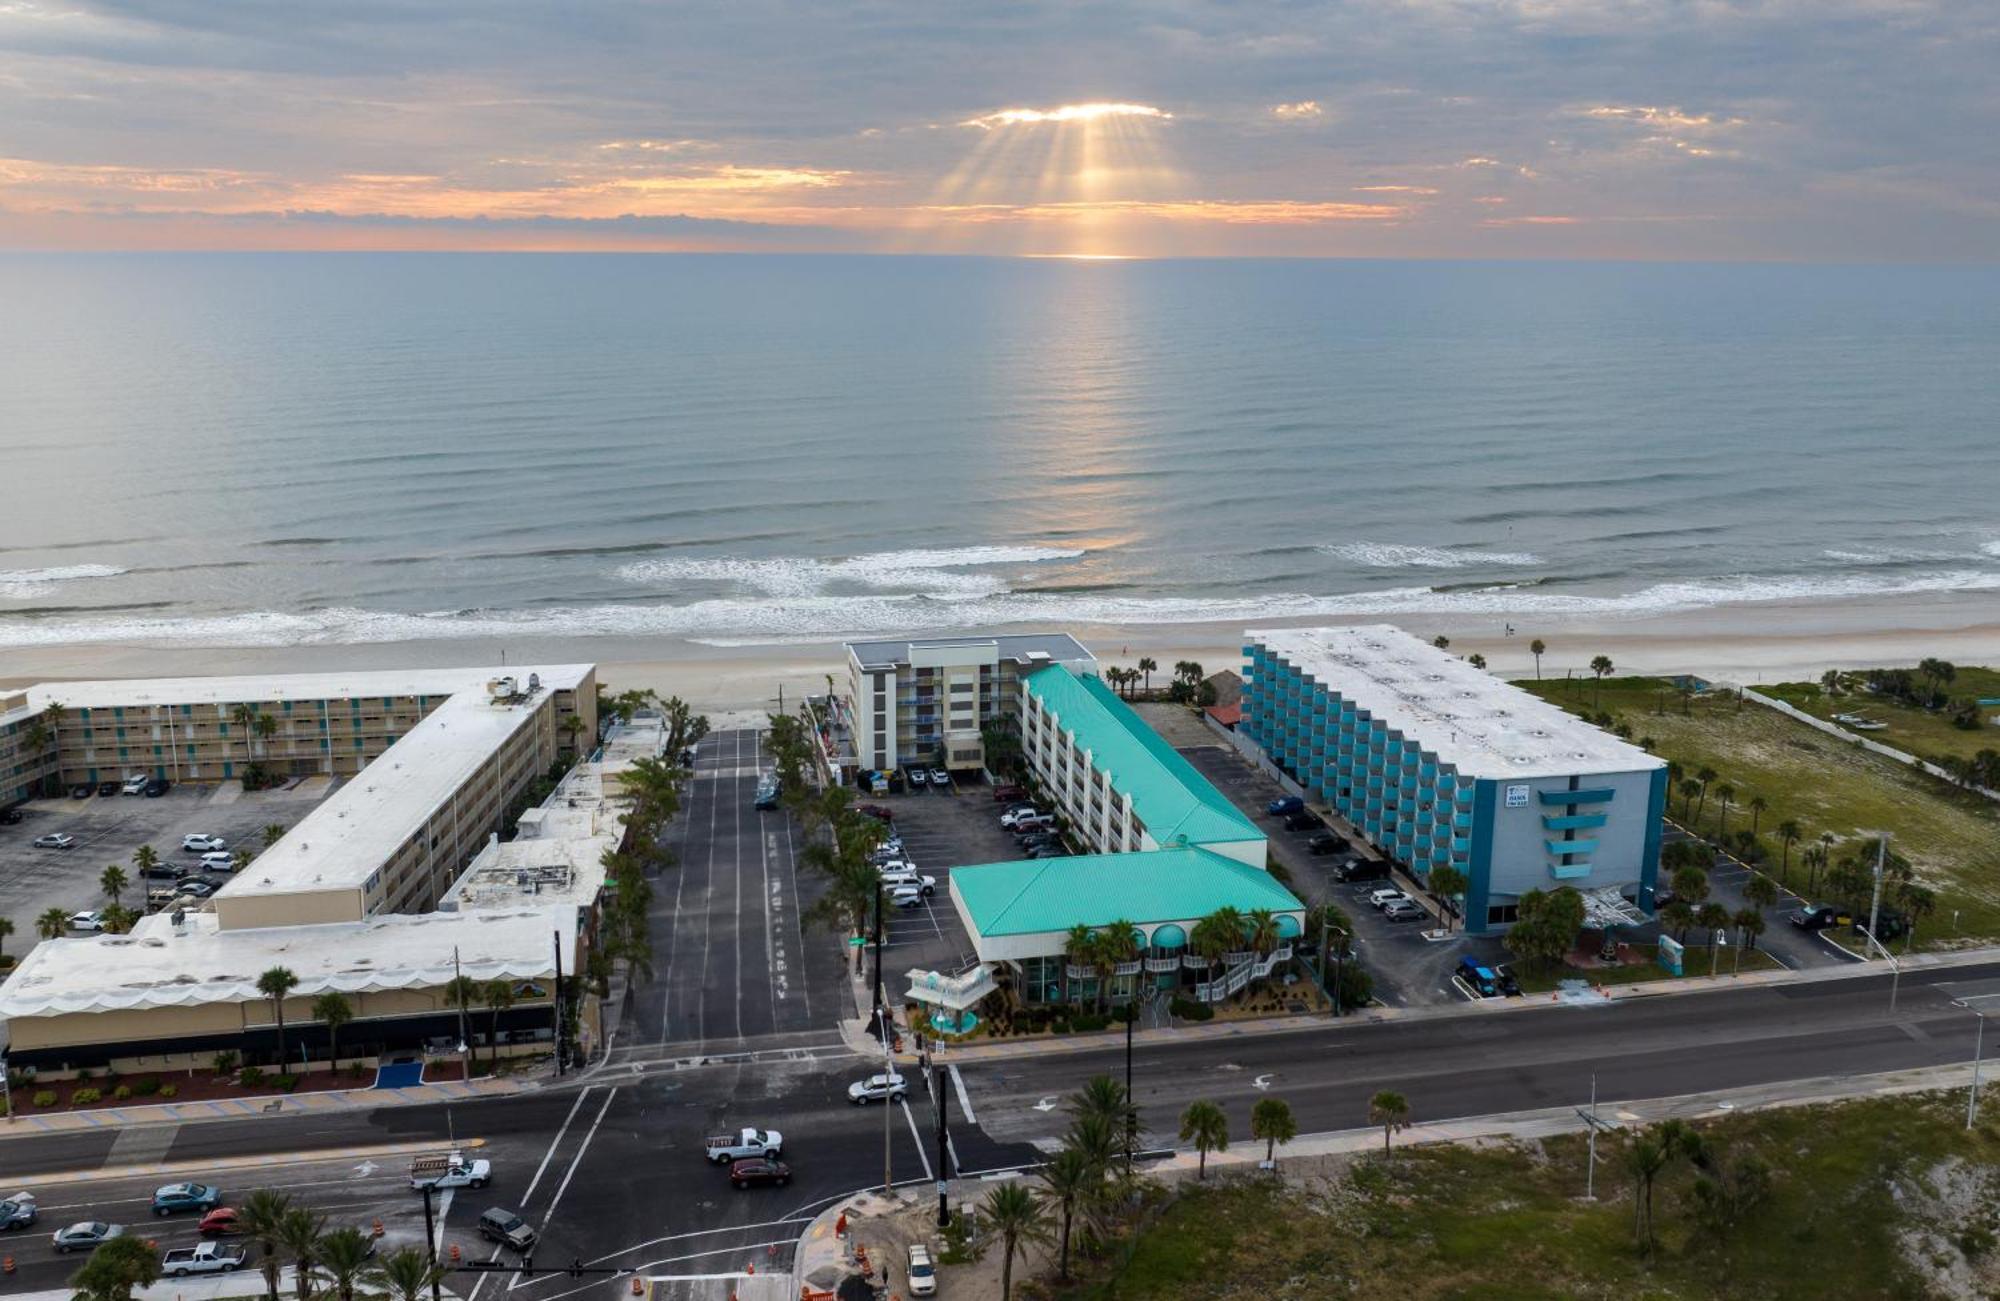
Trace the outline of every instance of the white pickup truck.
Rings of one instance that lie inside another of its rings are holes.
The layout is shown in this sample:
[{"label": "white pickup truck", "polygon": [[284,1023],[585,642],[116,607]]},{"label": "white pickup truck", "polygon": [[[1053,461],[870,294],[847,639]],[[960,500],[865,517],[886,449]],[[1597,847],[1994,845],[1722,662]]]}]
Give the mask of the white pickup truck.
[{"label": "white pickup truck", "polygon": [[168,1277],[231,1272],[241,1267],[247,1259],[246,1248],[207,1241],[190,1248],[167,1250],[162,1257],[161,1272]]},{"label": "white pickup truck", "polygon": [[777,1131],[744,1127],[737,1134],[711,1137],[706,1140],[705,1154],[708,1160],[719,1165],[742,1159],[780,1156],[782,1151],[782,1135]]},{"label": "white pickup truck", "polygon": [[410,1174],[411,1189],[420,1191],[426,1187],[438,1190],[464,1187],[478,1189],[486,1187],[491,1178],[491,1162],[481,1159],[468,1161],[461,1151],[413,1158]]}]

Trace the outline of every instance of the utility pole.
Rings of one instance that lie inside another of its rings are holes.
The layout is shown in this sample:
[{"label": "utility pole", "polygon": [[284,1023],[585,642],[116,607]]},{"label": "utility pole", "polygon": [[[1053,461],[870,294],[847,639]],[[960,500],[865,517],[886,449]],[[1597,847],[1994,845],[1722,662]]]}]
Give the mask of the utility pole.
[{"label": "utility pole", "polygon": [[565,1072],[566,1056],[563,1034],[562,1012],[564,996],[560,930],[553,932],[554,967],[555,977],[553,995],[553,1016],[554,1052],[557,1075],[560,1079]]},{"label": "utility pole", "polygon": [[942,1064],[934,1066],[933,1074],[934,1084],[933,1091],[937,1120],[937,1139],[938,1149],[936,1190],[938,1195],[937,1224],[941,1229],[949,1225],[948,1193],[949,1181],[953,1172],[951,1167],[948,1131],[948,1105],[946,1091],[946,1069]]},{"label": "utility pole", "polygon": [[1978,1019],[1978,1027],[1975,1040],[1975,1053],[1965,1127],[1970,1131],[1976,1123],[1983,1051],[1983,1031],[1986,1014],[1972,1004],[1972,997],[1996,997],[1992,995],[1976,995],[1971,997],[1952,1000],[1952,1006],[1972,1012]]},{"label": "utility pole", "polygon": [[873,937],[874,955],[873,990],[873,1005],[879,1028],[883,1030],[883,1043],[886,1051],[888,1045],[887,1022],[882,1017],[884,1006],[882,968],[883,930],[883,893],[878,882],[875,898]]},{"label": "utility pole", "polygon": [[1126,1007],[1125,1063],[1126,1113],[1124,1121],[1124,1138],[1125,1160],[1127,1179],[1131,1177],[1133,1158],[1133,1139],[1137,1121],[1136,1099],[1133,1090],[1133,1038],[1138,1009],[1136,999]]},{"label": "utility pole", "polygon": [[1587,1157],[1588,1166],[1585,1201],[1594,1201],[1594,1173],[1597,1160],[1595,1153],[1598,1132],[1612,1127],[1597,1116],[1597,1075],[1593,1072],[1591,1079],[1591,1100],[1588,1109],[1578,1108],[1577,1113],[1585,1122],[1589,1131]]},{"label": "utility pole", "polygon": [[1885,832],[1878,841],[1878,854],[1873,873],[1872,895],[1869,916],[1868,933],[1872,941],[1876,936],[1886,857],[1887,834]]},{"label": "utility pole", "polygon": [[441,1272],[438,1268],[437,1251],[437,1235],[433,1215],[433,1181],[426,1181],[422,1186],[426,1232],[426,1250],[431,1269],[432,1281],[431,1285],[432,1301],[441,1301],[440,1280]]},{"label": "utility pole", "polygon": [[886,1008],[878,1003],[876,1011],[885,1063],[884,1076],[885,1083],[883,1145],[884,1174],[883,1190],[884,1196],[893,1196],[892,1157],[892,1118],[895,1105],[893,1097],[885,1096],[896,1078],[890,1046],[890,1027]]},{"label": "utility pole", "polygon": [[[463,987],[458,985],[457,991],[460,996],[455,1000],[458,1004],[459,1046],[464,1081],[469,1085],[472,1079],[472,1066],[470,1056],[470,1042],[466,1020],[466,1006]],[[454,982],[462,979],[459,950],[455,944],[453,950],[454,972]]]}]

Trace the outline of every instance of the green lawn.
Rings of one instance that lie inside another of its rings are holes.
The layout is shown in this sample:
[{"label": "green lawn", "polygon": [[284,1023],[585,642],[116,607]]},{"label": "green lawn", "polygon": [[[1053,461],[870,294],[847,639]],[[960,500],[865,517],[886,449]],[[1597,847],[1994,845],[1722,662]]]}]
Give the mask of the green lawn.
[{"label": "green lawn", "polygon": [[[1850,713],[1888,724],[1887,729],[1861,733],[1876,741],[1933,761],[1942,755],[1968,759],[1983,749],[2000,749],[2000,727],[1986,720],[1977,730],[1955,728],[1944,713],[1925,710],[1856,690],[1829,697],[1818,683],[1794,683],[1756,688],[1763,693],[1779,698],[1809,714],[1831,721],[1834,714]],[[1952,697],[2000,698],[2000,671],[1981,667],[1960,667],[1947,690]],[[1980,711],[1983,721],[2000,714],[2000,705]]]},{"label": "green lawn", "polygon": [[1692,1167],[1677,1160],[1655,1185],[1654,1213],[1660,1248],[1649,1262],[1635,1248],[1631,1187],[1623,1171],[1624,1135],[1600,1139],[1596,1202],[1583,1202],[1584,1140],[1580,1137],[1495,1145],[1418,1147],[1352,1161],[1344,1171],[1285,1184],[1252,1173],[1180,1185],[1180,1198],[1130,1248],[1084,1268],[1084,1280],[1068,1293],[1094,1301],[1270,1301],[1275,1298],[1618,1298],[1894,1298],[1945,1295],[1934,1281],[1954,1269],[1984,1296],[1999,1287],[2000,1131],[1990,1119],[1970,1134],[1963,1127],[1964,1093],[1958,1092],[1736,1115],[1699,1127],[1731,1160],[1754,1151],[1773,1172],[1770,1196],[1721,1230],[1703,1227],[1694,1212]]},{"label": "green lawn", "polygon": [[[1553,992],[1565,980],[1582,979],[1594,985],[1628,984],[1677,979],[1655,961],[1643,961],[1607,968],[1581,969],[1562,965],[1542,972],[1519,963],[1513,965],[1524,994]],[[1712,957],[1717,961],[1716,976],[1726,976],[1783,968],[1781,964],[1760,948],[1739,953],[1732,946],[1712,956],[1706,944],[1690,941],[1683,956],[1684,977],[1709,977]],[[1705,933],[1696,931],[1690,934],[1700,939]]]},{"label": "green lawn", "polygon": [[1844,841],[1890,832],[1896,850],[1911,861],[1918,878],[1937,892],[1937,912],[1919,926],[1916,947],[1956,946],[2000,938],[2000,806],[1928,775],[1828,736],[1774,710],[1718,694],[1682,699],[1657,678],[1613,678],[1601,683],[1601,696],[1589,680],[1528,682],[1517,684],[1585,716],[1605,711],[1631,728],[1634,739],[1651,739],[1659,756],[1679,762],[1687,776],[1707,766],[1719,774],[1703,807],[1691,811],[1677,792],[1669,802],[1669,815],[1684,823],[1697,817],[1704,834],[1714,835],[1724,815],[1716,787],[1726,783],[1735,787],[1734,806],[1727,812],[1729,831],[1751,826],[1750,799],[1761,796],[1768,806],[1755,820],[1773,872],[1783,857],[1774,829],[1787,818],[1799,822],[1806,837],[1793,852],[1789,875],[1794,886],[1805,887],[1797,852],[1826,831]]}]

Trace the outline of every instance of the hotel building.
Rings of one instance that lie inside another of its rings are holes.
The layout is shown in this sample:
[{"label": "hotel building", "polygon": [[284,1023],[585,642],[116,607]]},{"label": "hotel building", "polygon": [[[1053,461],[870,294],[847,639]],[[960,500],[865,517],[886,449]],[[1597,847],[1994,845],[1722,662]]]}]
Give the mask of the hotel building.
[{"label": "hotel building", "polygon": [[847,723],[853,750],[841,756],[842,765],[885,772],[908,764],[972,771],[985,765],[982,726],[1012,713],[1019,699],[1020,683],[1026,675],[1053,663],[1095,673],[1097,661],[1068,634],[1030,635],[848,642]]},{"label": "hotel building", "polygon": [[1663,761],[1392,626],[1250,631],[1239,736],[1314,803],[1328,807],[1416,878],[1447,864],[1466,874],[1465,928],[1477,933],[1512,923],[1518,898],[1529,890],[1573,885],[1608,910],[1653,912],[1667,780]]}]

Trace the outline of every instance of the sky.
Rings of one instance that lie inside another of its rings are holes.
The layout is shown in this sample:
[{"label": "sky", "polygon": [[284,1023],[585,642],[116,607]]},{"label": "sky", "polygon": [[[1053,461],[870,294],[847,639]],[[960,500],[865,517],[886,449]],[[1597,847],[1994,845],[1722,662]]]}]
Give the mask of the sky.
[{"label": "sky", "polygon": [[947,253],[1068,256],[1261,256],[1896,261],[2000,258],[2000,3],[1907,0],[1006,0],[637,3],[630,0],[0,0],[0,249],[554,249]]}]

